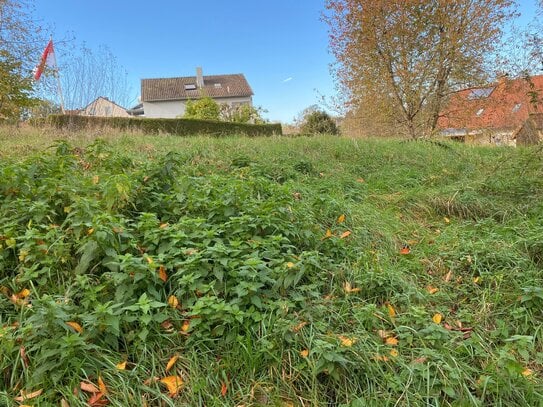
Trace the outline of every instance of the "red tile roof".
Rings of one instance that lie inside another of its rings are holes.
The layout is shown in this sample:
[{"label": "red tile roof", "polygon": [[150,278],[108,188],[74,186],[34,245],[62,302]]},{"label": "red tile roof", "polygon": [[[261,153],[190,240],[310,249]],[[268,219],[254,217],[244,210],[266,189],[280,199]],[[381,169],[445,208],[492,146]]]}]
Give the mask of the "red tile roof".
[{"label": "red tile roof", "polygon": [[523,78],[511,79],[503,79],[494,84],[478,88],[473,88],[462,90],[453,94],[447,107],[441,112],[441,116],[438,121],[438,127],[442,129],[465,129],[469,130],[484,129],[515,129],[522,125],[530,113],[543,112],[541,104],[534,106],[530,102],[531,98],[530,92],[535,90],[539,94],[538,98],[542,96],[543,88],[543,74],[529,78],[535,86],[532,90],[527,80]]},{"label": "red tile roof", "polygon": [[[223,75],[203,76],[204,82],[203,90],[195,86],[192,90],[190,85],[196,85],[196,76],[186,77],[165,78],[147,79],[142,79],[141,84],[141,100],[145,102],[175,100],[198,99],[203,95],[215,98],[240,97],[248,97],[254,94],[243,74],[231,74],[227,75]],[[189,89],[186,89],[186,85],[189,85]]]}]

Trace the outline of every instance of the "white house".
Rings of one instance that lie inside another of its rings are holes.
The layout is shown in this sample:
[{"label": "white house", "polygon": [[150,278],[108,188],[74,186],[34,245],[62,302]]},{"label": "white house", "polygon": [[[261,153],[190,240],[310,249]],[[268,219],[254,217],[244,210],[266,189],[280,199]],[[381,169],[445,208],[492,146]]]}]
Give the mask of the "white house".
[{"label": "white house", "polygon": [[141,79],[141,100],[145,117],[154,118],[173,118],[183,116],[185,112],[185,105],[188,100],[195,100],[207,95],[220,103],[225,103],[234,106],[246,104],[252,105],[253,92],[243,74],[235,74],[203,76],[202,68],[196,68],[196,76],[186,77],[146,79]]}]

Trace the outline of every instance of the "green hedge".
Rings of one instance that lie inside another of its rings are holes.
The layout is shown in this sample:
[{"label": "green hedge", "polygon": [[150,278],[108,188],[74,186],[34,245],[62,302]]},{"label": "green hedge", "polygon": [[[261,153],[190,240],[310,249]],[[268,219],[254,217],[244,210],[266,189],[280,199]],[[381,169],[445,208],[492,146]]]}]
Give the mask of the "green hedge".
[{"label": "green hedge", "polygon": [[182,136],[187,136],[201,134],[217,136],[236,135],[261,136],[282,135],[282,128],[280,124],[247,124],[227,122],[191,119],[167,119],[104,117],[69,115],[50,115],[47,119],[48,123],[58,128],[75,129],[75,130],[89,128],[113,128],[123,130],[138,130],[148,134],[154,134],[163,133]]}]

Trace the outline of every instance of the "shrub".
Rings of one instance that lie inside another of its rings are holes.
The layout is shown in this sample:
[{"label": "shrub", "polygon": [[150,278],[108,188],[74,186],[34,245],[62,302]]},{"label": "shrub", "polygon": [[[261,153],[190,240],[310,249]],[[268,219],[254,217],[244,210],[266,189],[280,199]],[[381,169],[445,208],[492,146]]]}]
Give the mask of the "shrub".
[{"label": "shrub", "polygon": [[185,113],[183,117],[189,119],[214,120],[219,120],[220,114],[220,106],[216,101],[209,97],[204,97],[195,101],[193,100],[188,100],[186,104],[186,108]]},{"label": "shrub", "polygon": [[261,113],[265,111],[262,108],[253,106],[246,104],[236,106],[232,106],[226,103],[220,105],[221,113],[221,119],[225,121],[239,123],[245,123],[264,124],[265,120],[261,117]]},{"label": "shrub", "polygon": [[301,132],[304,134],[329,134],[336,135],[340,133],[333,119],[326,112],[322,111],[314,111],[305,116],[303,123],[301,127]]}]

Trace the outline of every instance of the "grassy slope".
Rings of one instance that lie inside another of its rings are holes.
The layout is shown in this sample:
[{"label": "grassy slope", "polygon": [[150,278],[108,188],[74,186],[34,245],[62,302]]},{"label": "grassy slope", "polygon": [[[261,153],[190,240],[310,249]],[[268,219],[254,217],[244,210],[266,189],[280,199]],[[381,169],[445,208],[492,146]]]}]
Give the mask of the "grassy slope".
[{"label": "grassy slope", "polygon": [[[96,135],[66,136],[71,144],[58,143],[51,149],[57,134],[21,131],[16,137],[7,131],[1,135],[0,284],[5,295],[0,296],[0,396],[9,404],[22,387],[29,391],[43,388],[42,405],[65,399],[72,405],[83,405],[88,396],[72,392],[85,377],[95,383],[100,375],[108,386],[111,405],[212,405],[537,405],[541,397],[542,351],[543,177],[541,150],[478,149],[457,145],[447,148],[431,144],[321,138],[277,139],[214,139],[102,135],[110,142],[90,144]],[[159,382],[147,379],[177,374],[187,383],[173,402]],[[165,364],[174,353],[181,357],[167,374]],[[84,327],[81,334],[66,326],[67,321],[76,321]],[[172,294],[181,302],[177,310],[165,305]],[[165,283],[157,277],[162,264],[169,278]],[[117,370],[115,364],[128,359],[128,371]],[[27,287],[29,297],[9,298]],[[403,244],[410,244],[410,254],[399,254]],[[28,367],[20,354],[22,345],[28,356]],[[437,313],[443,318],[439,324],[431,320]],[[328,228],[335,235],[323,240]],[[336,220],[345,213],[345,223]]]}]

